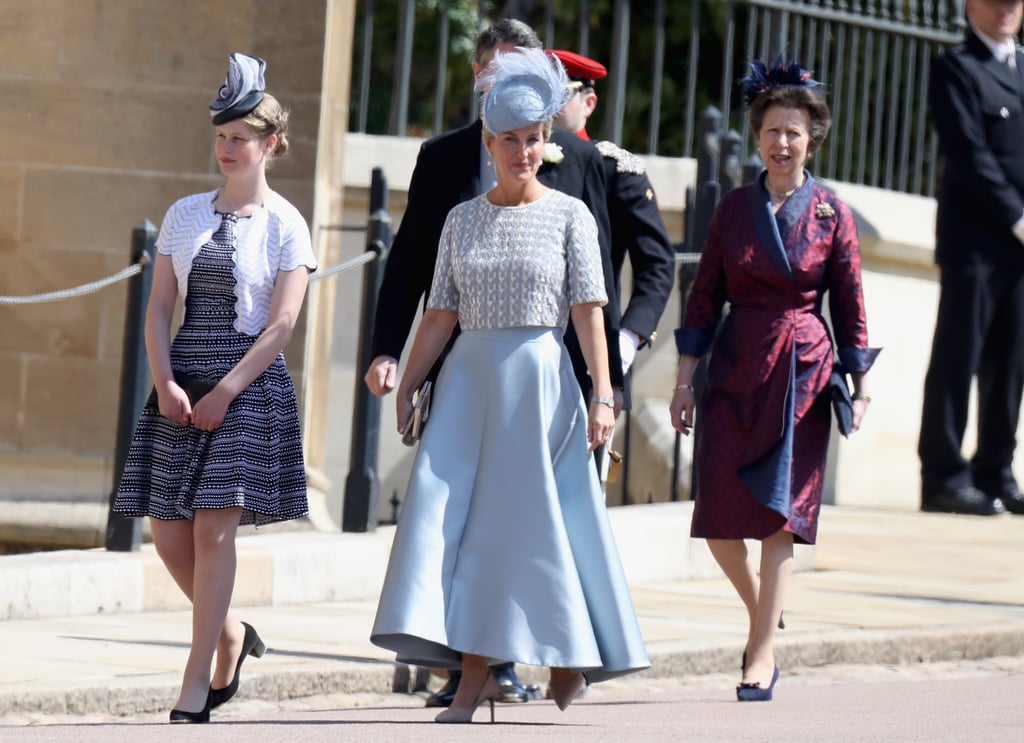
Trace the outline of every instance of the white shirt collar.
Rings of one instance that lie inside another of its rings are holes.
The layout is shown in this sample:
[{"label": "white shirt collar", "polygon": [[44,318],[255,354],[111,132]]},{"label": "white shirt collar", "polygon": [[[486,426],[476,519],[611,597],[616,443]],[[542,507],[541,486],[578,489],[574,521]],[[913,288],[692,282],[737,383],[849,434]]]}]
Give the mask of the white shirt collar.
[{"label": "white shirt collar", "polygon": [[998,62],[1006,63],[1009,58],[1011,67],[1016,67],[1016,46],[1012,38],[1008,39],[1004,42],[1000,42],[993,39],[980,31],[972,25],[973,31],[983,42],[989,49]]}]

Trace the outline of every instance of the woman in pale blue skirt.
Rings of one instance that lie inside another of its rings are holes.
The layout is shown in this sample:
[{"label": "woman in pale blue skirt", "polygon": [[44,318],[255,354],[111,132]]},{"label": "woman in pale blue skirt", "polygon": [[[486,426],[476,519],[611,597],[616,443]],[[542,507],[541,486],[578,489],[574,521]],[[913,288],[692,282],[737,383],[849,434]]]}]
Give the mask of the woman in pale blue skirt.
[{"label": "woman in pale blue skirt", "polygon": [[[581,201],[542,186],[535,178],[550,129],[550,115],[561,108],[564,81],[543,53],[522,52],[499,56],[484,105],[485,143],[494,158],[498,187],[451,210],[442,235],[431,293],[398,394],[399,430],[408,427],[414,395],[458,323],[462,330],[442,368],[425,431],[416,456],[371,638],[375,644],[394,650],[402,661],[428,666],[462,667],[463,675],[451,707],[437,715],[438,722],[468,722],[481,702],[492,701],[498,690],[487,664],[508,661],[551,667],[550,693],[560,708],[566,709],[585,684],[641,670],[650,666],[611,531],[591,451],[609,438],[614,420],[601,308],[606,300],[595,220]],[[562,337],[570,313],[594,384],[595,398],[585,407]],[[548,102],[543,111],[521,111],[522,100],[537,92],[540,75],[554,77],[549,89],[539,91]],[[515,544],[515,561],[495,546]]]}]

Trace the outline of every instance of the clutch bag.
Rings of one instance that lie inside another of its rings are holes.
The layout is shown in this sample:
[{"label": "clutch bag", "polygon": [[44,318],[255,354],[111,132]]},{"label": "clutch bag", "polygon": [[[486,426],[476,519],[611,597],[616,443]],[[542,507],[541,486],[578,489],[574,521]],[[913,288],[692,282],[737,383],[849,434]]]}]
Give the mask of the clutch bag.
[{"label": "clutch bag", "polygon": [[403,445],[414,446],[420,439],[428,418],[429,413],[432,385],[431,381],[426,381],[418,391],[415,397],[412,418],[402,439]]},{"label": "clutch bag", "polygon": [[831,401],[839,432],[845,437],[849,436],[852,431],[853,416],[852,405],[852,397],[846,379],[846,375],[840,371],[839,367],[834,365],[829,384]]},{"label": "clutch bag", "polygon": [[609,459],[606,482],[613,483],[617,481],[621,473],[624,458],[622,454],[613,449],[609,443],[607,446],[606,452]]},{"label": "clutch bag", "polygon": [[[185,391],[189,398],[191,406],[195,406],[201,398],[214,389],[219,381],[195,377],[174,369],[173,374],[174,381]],[[158,408],[158,394],[155,385],[146,403],[146,407]]]}]

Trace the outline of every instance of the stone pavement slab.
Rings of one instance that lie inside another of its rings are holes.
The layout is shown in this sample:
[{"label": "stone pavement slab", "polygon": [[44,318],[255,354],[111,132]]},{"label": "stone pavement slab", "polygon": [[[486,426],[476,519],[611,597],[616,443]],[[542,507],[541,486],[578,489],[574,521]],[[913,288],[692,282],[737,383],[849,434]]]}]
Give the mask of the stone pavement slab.
[{"label": "stone pavement slab", "polygon": [[[1024,655],[1024,563],[1019,559],[1024,541],[1024,516],[985,518],[825,507],[813,567],[796,575],[785,613],[787,628],[779,633],[779,665],[821,667],[836,663],[914,664],[919,662]],[[188,649],[190,626],[188,610],[89,614],[0,622],[0,722],[33,713],[131,715],[166,710],[174,700]],[[375,597],[337,601],[252,605],[238,610],[266,639],[270,652],[246,663],[239,699],[281,700],[323,694],[385,693],[412,686],[408,675],[397,674],[393,656],[368,643],[376,603]],[[746,630],[745,613],[726,580],[718,578],[630,583],[653,667],[645,674],[651,678],[737,672]],[[521,666],[523,680],[546,681],[544,670]],[[347,567],[359,570],[358,559]]]}]

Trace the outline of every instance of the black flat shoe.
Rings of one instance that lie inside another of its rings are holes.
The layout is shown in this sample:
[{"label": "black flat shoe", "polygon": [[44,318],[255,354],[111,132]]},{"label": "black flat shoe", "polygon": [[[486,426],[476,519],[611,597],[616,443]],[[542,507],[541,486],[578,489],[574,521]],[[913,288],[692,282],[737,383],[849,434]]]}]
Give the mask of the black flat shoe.
[{"label": "black flat shoe", "polygon": [[498,692],[496,696],[496,701],[507,703],[526,703],[530,698],[526,689],[519,680],[515,672],[513,664],[509,663],[492,667],[491,671],[497,684]]},{"label": "black flat shoe", "polygon": [[461,672],[450,672],[449,678],[445,685],[438,691],[428,697],[425,706],[428,707],[450,707],[457,692],[461,676]]},{"label": "black flat shoe", "polygon": [[1002,503],[1005,509],[1011,513],[1020,515],[1024,513],[1024,496],[1016,484],[1010,484],[998,490],[991,491],[987,490],[984,491],[987,496]]},{"label": "black flat shoe", "polygon": [[986,516],[992,516],[1005,513],[1006,509],[1001,499],[997,497],[992,497],[973,487],[964,487],[959,489],[922,493],[921,511]]},{"label": "black flat shoe", "polygon": [[204,709],[198,712],[191,712],[180,709],[172,709],[169,714],[169,722],[176,724],[200,724],[209,723],[210,719],[211,699],[211,695],[208,694]]},{"label": "black flat shoe", "polygon": [[763,689],[760,682],[748,683],[740,683],[736,688],[737,700],[745,702],[758,701],[771,701],[773,697],[773,690],[779,678],[780,674],[778,666],[775,666],[771,683],[767,689]]},{"label": "black flat shoe", "polygon": [[264,655],[266,647],[252,626],[242,621],[245,631],[242,652],[237,662],[233,679],[227,687],[216,689],[211,686],[209,693],[209,701],[207,713],[208,718],[209,709],[213,709],[227,702],[237,693],[240,679],[240,670],[246,657],[250,655],[258,658]]}]

